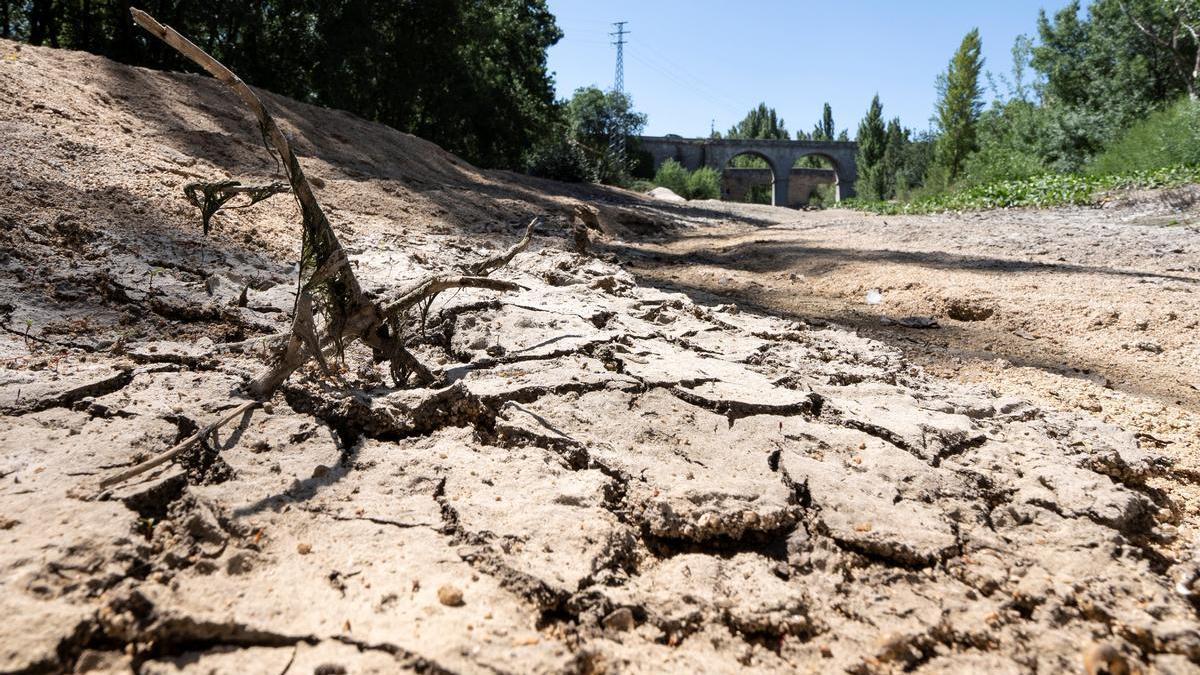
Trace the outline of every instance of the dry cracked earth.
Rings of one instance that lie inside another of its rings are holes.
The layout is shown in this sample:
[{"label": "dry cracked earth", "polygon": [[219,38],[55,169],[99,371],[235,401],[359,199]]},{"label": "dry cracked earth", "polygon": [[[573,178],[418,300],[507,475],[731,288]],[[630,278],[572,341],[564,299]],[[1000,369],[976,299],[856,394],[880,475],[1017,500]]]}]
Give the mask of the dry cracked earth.
[{"label": "dry cracked earth", "polygon": [[[1168,459],[1089,413],[1050,410],[1010,395],[931,377],[895,348],[840,326],[708,305],[639,282],[611,259],[570,252],[568,215],[580,194],[453,164],[416,139],[336,113],[275,99],[324,187],[320,190],[365,286],[379,288],[460,266],[514,241],[529,214],[547,217],[535,244],[498,274],[527,288],[516,294],[464,291],[439,296],[417,341],[419,358],[445,372],[449,385],[436,389],[397,388],[360,348],[348,348],[338,382],[308,370],[174,464],[96,496],[95,480],[161,451],[248,399],[244,384],[263,362],[255,348],[226,346],[286,328],[293,299],[294,208],[284,198],[218,218],[218,231],[205,240],[170,168],[204,175],[267,170],[252,129],[215,84],[192,76],[156,74],[77,54],[0,43],[1,96],[0,239],[4,366],[0,378],[0,671],[181,673],[556,672],[1070,672],[1084,669],[1084,655],[1103,656],[1102,667],[1191,674],[1200,662],[1198,551],[1168,545],[1180,517],[1171,495],[1151,484],[1170,470]],[[603,209],[646,227],[663,222],[662,208],[614,191]],[[204,127],[209,136],[180,154],[166,130]],[[435,191],[421,170],[456,175],[458,197]],[[390,143],[408,154],[347,165],[345,157],[389,152]],[[110,96],[135,96],[119,113]],[[343,138],[319,131],[333,119]],[[406,204],[402,226],[389,214]]]}]

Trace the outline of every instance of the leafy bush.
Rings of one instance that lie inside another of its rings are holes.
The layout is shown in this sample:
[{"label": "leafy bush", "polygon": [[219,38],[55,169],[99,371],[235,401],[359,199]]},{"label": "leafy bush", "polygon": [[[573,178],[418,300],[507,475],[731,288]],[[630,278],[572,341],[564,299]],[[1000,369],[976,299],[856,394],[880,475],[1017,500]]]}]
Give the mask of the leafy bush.
[{"label": "leafy bush", "polygon": [[525,172],[533,176],[566,182],[587,182],[595,179],[593,167],[580,146],[564,135],[552,137],[527,152],[524,161]]},{"label": "leafy bush", "polygon": [[985,147],[968,157],[964,165],[963,183],[969,186],[985,185],[1008,180],[1026,180],[1045,173],[1046,167],[1038,156],[1020,149],[996,145]]},{"label": "leafy bush", "polygon": [[689,174],[686,183],[686,195],[687,199],[718,199],[720,195],[720,178],[716,170],[710,167],[703,167]]},{"label": "leafy bush", "polygon": [[1200,104],[1186,98],[1163,110],[1154,112],[1130,128],[1091,163],[1087,172],[1093,175],[1114,175],[1137,171],[1147,171],[1169,166],[1186,165],[1195,166],[1200,165]]},{"label": "leafy bush", "polygon": [[635,180],[630,184],[629,189],[640,193],[646,193],[657,187],[653,182],[645,180]]},{"label": "leafy bush", "polygon": [[1002,181],[919,198],[905,203],[856,200],[848,200],[842,204],[850,208],[887,215],[936,213],[950,211],[972,211],[1020,207],[1043,208],[1062,206],[1096,204],[1107,192],[1123,189],[1145,189],[1178,187],[1192,183],[1200,183],[1200,167],[1175,166],[1149,171],[1140,171],[1119,175],[1046,174],[1023,180]]},{"label": "leafy bush", "polygon": [[659,168],[654,177],[654,182],[659,186],[668,188],[677,194],[686,197],[688,189],[689,172],[680,163],[673,159],[667,159]]}]

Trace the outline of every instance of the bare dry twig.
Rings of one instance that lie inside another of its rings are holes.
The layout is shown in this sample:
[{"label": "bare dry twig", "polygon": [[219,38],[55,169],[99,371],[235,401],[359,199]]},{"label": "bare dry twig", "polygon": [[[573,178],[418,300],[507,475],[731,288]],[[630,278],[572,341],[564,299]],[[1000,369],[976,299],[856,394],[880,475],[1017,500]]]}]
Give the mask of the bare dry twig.
[{"label": "bare dry twig", "polygon": [[223,417],[199,430],[189,437],[168,450],[154,457],[124,471],[101,480],[99,484],[101,489],[105,489],[151,470],[173,459],[195,444],[199,442],[225,424],[254,407],[260,405],[260,401],[248,401],[235,408]]}]

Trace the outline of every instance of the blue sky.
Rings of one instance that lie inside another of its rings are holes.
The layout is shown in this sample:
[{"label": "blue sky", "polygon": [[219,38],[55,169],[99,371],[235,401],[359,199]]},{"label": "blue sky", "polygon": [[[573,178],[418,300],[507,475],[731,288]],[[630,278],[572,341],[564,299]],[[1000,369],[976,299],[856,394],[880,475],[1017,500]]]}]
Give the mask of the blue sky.
[{"label": "blue sky", "polygon": [[838,128],[849,128],[852,137],[873,95],[879,92],[886,117],[899,116],[906,126],[925,130],[933,113],[936,75],[943,71],[966,31],[979,26],[983,40],[986,71],[1009,74],[1013,41],[1019,34],[1035,35],[1038,10],[1044,8],[1051,14],[1067,4],[1069,0],[850,0],[815,2],[811,0],[744,0],[740,2],[709,0],[548,0],[566,37],[548,53],[559,97],[568,97],[577,87],[595,84],[607,89],[614,83],[615,50],[608,35],[613,21],[627,20],[630,32],[625,50],[625,88],[633,97],[636,108],[649,116],[646,134],[708,135],[712,119],[718,130],[725,131],[762,100],[777,110],[791,130],[810,130],[820,115],[823,102],[830,101]]}]

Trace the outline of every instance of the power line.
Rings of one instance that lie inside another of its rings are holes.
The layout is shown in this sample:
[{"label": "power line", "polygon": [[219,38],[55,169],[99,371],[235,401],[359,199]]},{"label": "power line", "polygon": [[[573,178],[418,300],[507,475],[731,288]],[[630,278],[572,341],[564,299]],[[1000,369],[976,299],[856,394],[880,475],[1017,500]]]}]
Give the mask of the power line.
[{"label": "power line", "polygon": [[680,64],[649,42],[638,42],[639,46],[646,52],[646,56],[656,61],[664,68],[670,71],[688,87],[703,93],[710,98],[720,100],[726,105],[730,106],[739,113],[744,112],[743,104],[737,102],[730,98],[721,90],[712,86],[711,79],[697,75],[688,68]]},{"label": "power line", "polygon": [[654,71],[677,86],[680,90],[692,95],[698,100],[701,100],[713,107],[721,109],[733,115],[741,115],[745,110],[726,99],[720,98],[707,90],[697,87],[685,81],[677,74],[660,65],[641,57],[636,52],[630,56],[640,64]]}]

